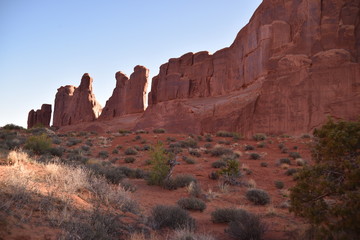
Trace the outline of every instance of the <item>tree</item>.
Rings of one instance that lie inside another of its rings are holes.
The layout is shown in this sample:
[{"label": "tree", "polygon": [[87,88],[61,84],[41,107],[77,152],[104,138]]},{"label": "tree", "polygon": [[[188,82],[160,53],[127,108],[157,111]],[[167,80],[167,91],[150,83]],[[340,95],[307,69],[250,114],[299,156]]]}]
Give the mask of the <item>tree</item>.
[{"label": "tree", "polygon": [[307,218],[313,227],[313,237],[320,239],[356,239],[360,234],[360,130],[360,121],[354,122],[335,122],[331,119],[320,129],[314,131],[314,143],[312,154],[315,165],[305,167],[297,174],[297,184],[291,190],[290,198],[291,202],[291,206],[290,210],[297,215]]},{"label": "tree", "polygon": [[164,182],[170,171],[170,169],[169,160],[173,158],[171,157],[169,153],[166,152],[161,143],[157,143],[152,149],[150,153],[150,157],[151,169],[150,174],[149,172],[148,184],[153,185],[162,185]]}]

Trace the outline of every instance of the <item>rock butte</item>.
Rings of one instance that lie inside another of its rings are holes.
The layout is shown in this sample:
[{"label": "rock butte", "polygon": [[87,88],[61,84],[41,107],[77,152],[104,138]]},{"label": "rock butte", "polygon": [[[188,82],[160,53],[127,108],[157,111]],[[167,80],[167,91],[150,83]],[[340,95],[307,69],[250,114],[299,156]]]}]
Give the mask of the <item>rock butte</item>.
[{"label": "rock butte", "polygon": [[[188,53],[178,58],[171,59],[160,67],[160,73],[153,78],[149,100],[149,106],[142,115],[140,112],[144,89],[142,84],[145,80],[141,76],[128,79],[124,74],[116,73],[117,85],[112,96],[107,103],[100,121],[90,122],[96,119],[96,114],[91,115],[90,111],[68,120],[76,113],[59,117],[59,113],[71,112],[56,109],[68,109],[71,105],[67,101],[69,94],[62,98],[58,98],[59,92],[76,92],[70,87],[63,87],[59,89],[56,99],[63,99],[61,105],[55,101],[54,126],[72,125],[79,122],[89,122],[80,126],[70,126],[62,130],[72,130],[82,128],[104,130],[125,128],[134,129],[141,129],[162,127],[171,132],[190,132],[194,133],[215,132],[219,130],[236,131],[248,136],[256,132],[275,134],[287,133],[292,134],[301,134],[311,131],[325,122],[328,116],[338,119],[355,120],[360,114],[360,0],[264,0],[252,17],[250,21],[239,33],[231,46],[218,51],[211,56],[208,52]],[[125,82],[142,82],[136,85],[137,90],[128,90]],[[95,101],[93,97],[86,101]]]},{"label": "rock butte", "polygon": [[31,110],[28,115],[28,119],[27,124],[28,128],[31,128],[35,126],[39,126],[49,127],[50,125],[51,116],[52,112],[52,108],[50,104],[44,104],[40,107],[42,108],[37,110]]}]

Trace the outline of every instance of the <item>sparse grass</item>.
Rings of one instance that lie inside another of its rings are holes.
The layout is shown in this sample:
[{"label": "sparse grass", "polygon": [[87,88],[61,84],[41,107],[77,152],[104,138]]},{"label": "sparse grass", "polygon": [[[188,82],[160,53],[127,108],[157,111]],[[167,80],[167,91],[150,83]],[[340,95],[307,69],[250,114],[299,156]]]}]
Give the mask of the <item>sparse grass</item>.
[{"label": "sparse grass", "polygon": [[255,180],[253,179],[251,179],[247,181],[247,184],[249,188],[256,188],[257,185]]},{"label": "sparse grass", "polygon": [[152,210],[151,214],[150,219],[149,218],[151,224],[154,229],[170,228],[173,229],[182,229],[186,228],[193,229],[195,228],[195,220],[191,217],[187,211],[177,206],[156,205]]},{"label": "sparse grass", "polygon": [[270,202],[270,198],[267,192],[263,190],[259,189],[251,189],[246,192],[246,198],[250,201],[254,203],[256,205],[265,205],[269,203]]},{"label": "sparse grass", "polygon": [[191,197],[189,198],[182,198],[176,203],[182,208],[188,210],[193,210],[202,212],[205,210],[206,206],[205,202],[197,198]]}]

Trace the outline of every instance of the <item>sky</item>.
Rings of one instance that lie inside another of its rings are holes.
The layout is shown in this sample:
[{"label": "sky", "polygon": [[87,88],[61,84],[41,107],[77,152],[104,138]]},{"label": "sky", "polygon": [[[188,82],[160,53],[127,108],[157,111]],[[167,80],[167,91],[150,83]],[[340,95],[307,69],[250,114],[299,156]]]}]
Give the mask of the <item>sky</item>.
[{"label": "sky", "polygon": [[54,105],[55,94],[60,86],[69,85],[79,86],[82,75],[87,72],[94,79],[93,90],[98,101],[103,107],[115,87],[115,73],[120,70],[129,76],[136,65],[142,65],[150,69],[150,79],[158,74],[160,66],[171,58],[178,57],[189,52],[208,51],[212,53],[231,45],[240,29],[247,24],[262,0],[112,0],[0,0],[0,126],[11,123],[26,127],[28,112],[32,109],[39,109],[43,103]]}]

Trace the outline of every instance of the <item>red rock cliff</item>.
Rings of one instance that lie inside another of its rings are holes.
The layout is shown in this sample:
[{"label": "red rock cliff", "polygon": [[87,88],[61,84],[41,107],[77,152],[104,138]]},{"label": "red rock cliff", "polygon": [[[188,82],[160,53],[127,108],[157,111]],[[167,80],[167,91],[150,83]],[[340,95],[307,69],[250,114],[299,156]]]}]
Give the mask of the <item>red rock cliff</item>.
[{"label": "red rock cliff", "polygon": [[238,131],[248,136],[254,132],[299,134],[309,132],[326,121],[327,116],[344,119],[358,119],[360,111],[360,0],[264,0],[251,19],[247,26],[241,30],[232,45],[211,55],[206,52],[188,53],[179,58],[175,58],[160,67],[159,75],[153,78],[152,87],[149,96],[149,106],[136,128],[162,127],[174,132],[214,132],[218,130]]},{"label": "red rock cliff", "polygon": [[81,82],[79,87],[75,87],[70,85],[64,86],[59,88],[56,95],[55,100],[54,114],[53,121],[53,125],[57,127],[63,126],[70,125],[82,122],[89,122],[93,121],[98,118],[101,112],[101,106],[96,100],[95,96],[92,91],[92,82],[93,80],[87,72],[82,77]]},{"label": "red rock cliff", "polygon": [[122,116],[127,114],[138,113],[144,112],[145,106],[145,102],[147,85],[149,70],[142,66],[136,66],[133,73],[131,74],[130,79],[124,74],[121,72],[117,72],[115,76],[116,80],[116,86],[114,90],[112,95],[107,102],[101,114],[99,119],[111,119],[115,117]]},{"label": "red rock cliff", "polygon": [[41,125],[45,127],[49,127],[51,118],[52,110],[52,108],[50,104],[44,104],[40,107],[42,108],[35,111],[36,110],[31,110],[28,115],[28,119],[27,124],[28,129],[29,129],[37,125]]}]

